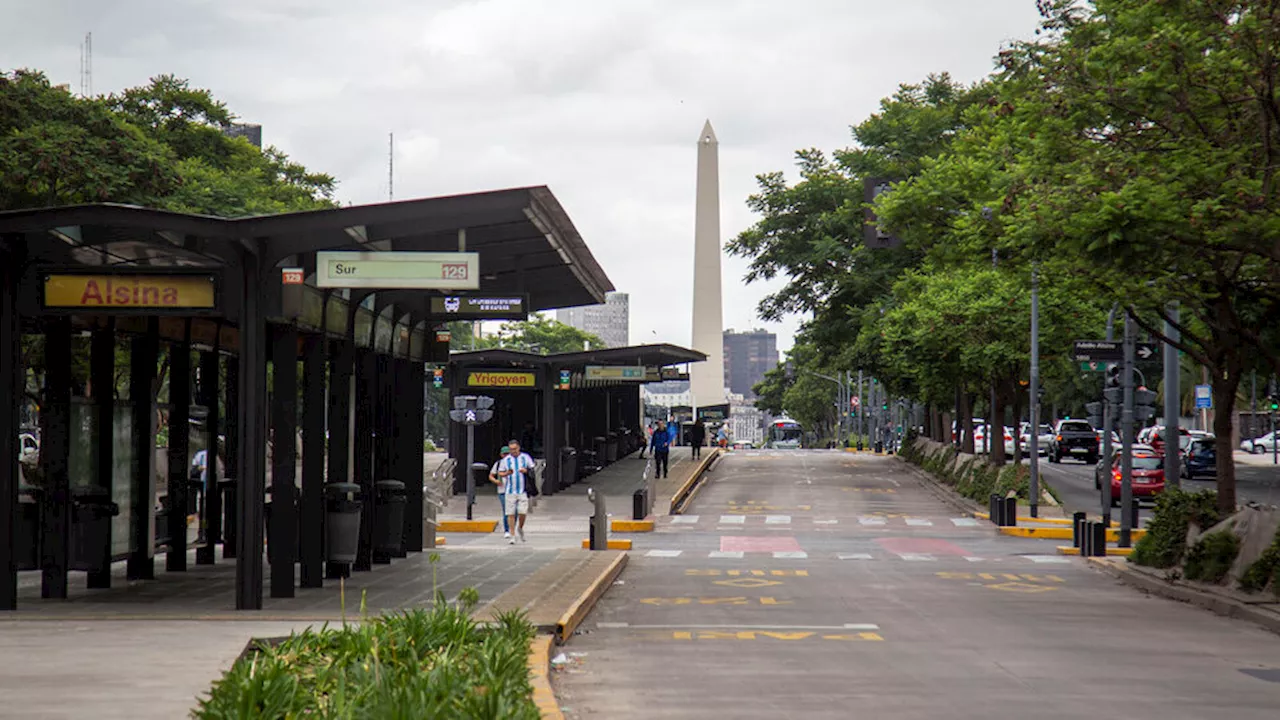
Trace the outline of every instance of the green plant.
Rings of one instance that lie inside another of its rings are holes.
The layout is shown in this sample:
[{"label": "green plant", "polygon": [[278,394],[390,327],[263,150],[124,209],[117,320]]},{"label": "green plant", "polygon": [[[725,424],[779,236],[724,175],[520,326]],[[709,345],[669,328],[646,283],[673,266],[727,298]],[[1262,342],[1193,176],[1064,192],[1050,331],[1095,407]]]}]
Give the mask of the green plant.
[{"label": "green plant", "polygon": [[1184,575],[1187,579],[1213,583],[1221,582],[1226,576],[1240,549],[1240,539],[1228,529],[1204,535],[1187,553],[1184,565]]},{"label": "green plant", "polygon": [[1221,520],[1216,506],[1217,498],[1213,490],[1193,493],[1175,489],[1167,489],[1156,500],[1156,509],[1147,526],[1147,532],[1137,543],[1129,560],[1137,564],[1157,568],[1169,568],[1180,564],[1186,551],[1186,538],[1189,525],[1194,522],[1199,528],[1209,528]]},{"label": "green plant", "polygon": [[1248,592],[1255,592],[1263,590],[1270,584],[1274,583],[1274,587],[1277,597],[1280,597],[1280,530],[1278,530],[1272,543],[1244,572],[1240,581],[1240,588]]}]

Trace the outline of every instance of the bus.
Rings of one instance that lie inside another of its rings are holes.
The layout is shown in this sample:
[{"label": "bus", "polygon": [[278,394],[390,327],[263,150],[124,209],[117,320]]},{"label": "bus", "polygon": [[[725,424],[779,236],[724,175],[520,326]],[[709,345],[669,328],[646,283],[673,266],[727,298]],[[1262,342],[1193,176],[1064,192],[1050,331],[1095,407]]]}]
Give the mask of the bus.
[{"label": "bus", "polygon": [[797,449],[801,447],[803,435],[803,428],[798,422],[790,418],[783,416],[772,421],[769,431],[769,446],[778,449]]}]

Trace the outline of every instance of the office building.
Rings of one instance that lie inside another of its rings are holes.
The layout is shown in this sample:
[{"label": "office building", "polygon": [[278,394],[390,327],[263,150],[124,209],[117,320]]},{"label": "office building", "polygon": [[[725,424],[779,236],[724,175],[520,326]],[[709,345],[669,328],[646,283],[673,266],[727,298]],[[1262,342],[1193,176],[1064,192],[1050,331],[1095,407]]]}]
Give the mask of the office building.
[{"label": "office building", "polygon": [[610,348],[625,347],[629,345],[629,294],[620,292],[611,292],[606,295],[606,304],[559,309],[556,315],[558,321],[597,336]]},{"label": "office building", "polygon": [[728,391],[751,399],[755,397],[753,386],[762,381],[766,372],[776,367],[779,361],[775,334],[762,330],[736,332],[731,329],[723,333],[724,373],[724,384]]}]

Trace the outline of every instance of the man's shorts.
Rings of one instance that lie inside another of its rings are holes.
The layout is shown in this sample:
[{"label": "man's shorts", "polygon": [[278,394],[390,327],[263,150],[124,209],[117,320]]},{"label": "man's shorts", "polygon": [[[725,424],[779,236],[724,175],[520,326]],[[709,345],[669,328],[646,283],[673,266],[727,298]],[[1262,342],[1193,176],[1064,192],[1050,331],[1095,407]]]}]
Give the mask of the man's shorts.
[{"label": "man's shorts", "polygon": [[505,495],[505,514],[509,516],[516,515],[527,514],[529,509],[529,499],[527,494],[522,494],[509,493]]}]

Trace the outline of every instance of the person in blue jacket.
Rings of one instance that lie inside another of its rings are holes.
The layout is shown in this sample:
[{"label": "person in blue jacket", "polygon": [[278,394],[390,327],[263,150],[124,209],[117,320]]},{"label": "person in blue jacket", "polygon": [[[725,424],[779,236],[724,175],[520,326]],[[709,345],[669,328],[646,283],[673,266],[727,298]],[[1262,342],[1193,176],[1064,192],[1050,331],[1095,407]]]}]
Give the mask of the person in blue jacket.
[{"label": "person in blue jacket", "polygon": [[660,421],[657,430],[653,433],[650,445],[655,463],[655,478],[667,476],[669,468],[669,455],[671,440],[671,434],[665,421]]}]

